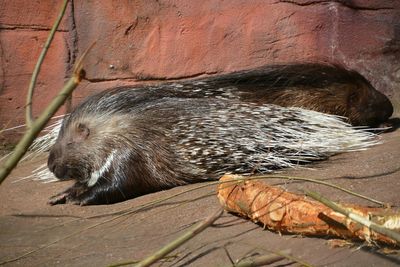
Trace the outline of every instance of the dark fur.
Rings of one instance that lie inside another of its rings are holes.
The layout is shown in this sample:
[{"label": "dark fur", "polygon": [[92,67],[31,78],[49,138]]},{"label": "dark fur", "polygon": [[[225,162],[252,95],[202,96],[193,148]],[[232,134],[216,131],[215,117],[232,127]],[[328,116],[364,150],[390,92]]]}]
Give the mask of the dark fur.
[{"label": "dark fur", "polygon": [[[135,100],[126,103],[122,108],[128,105],[136,105],[151,100],[163,97],[193,98],[214,97],[236,99],[248,102],[262,104],[270,103],[286,107],[298,107],[336,115],[346,117],[353,126],[364,126],[375,127],[388,120],[393,112],[393,106],[387,97],[375,89],[365,78],[355,71],[350,71],[338,65],[324,64],[315,64],[273,65],[247,71],[241,71],[208,78],[199,79],[178,83],[167,83],[146,87],[119,87],[103,93],[106,94],[129,88],[136,89]],[[99,93],[94,99],[101,98],[103,94]]]},{"label": "dark fur", "polygon": [[[245,147],[240,148],[233,138],[247,137],[258,138],[251,135],[251,129],[266,127],[272,131],[278,131],[266,123],[271,118],[278,118],[282,126],[287,123],[296,125],[302,131],[311,131],[295,111],[285,112],[278,108],[269,107],[267,112],[252,114],[252,111],[268,103],[279,104],[285,106],[296,106],[348,117],[354,125],[375,125],[388,119],[393,109],[388,99],[382,94],[378,92],[360,75],[335,66],[327,65],[309,64],[303,65],[271,66],[258,69],[180,83],[168,83],[155,86],[114,88],[92,96],[80,105],[64,120],[57,142],[51,150],[48,162],[49,169],[60,179],[73,179],[77,181],[73,187],[51,199],[50,204],[57,204],[69,202],[83,205],[90,204],[113,203],[140,195],[206,179],[216,179],[223,171],[250,172],[254,166],[246,165],[244,154],[253,152]],[[228,134],[220,134],[213,140],[214,131],[227,130],[226,123],[233,123],[235,131]],[[257,151],[279,150],[279,147],[269,147],[261,141]],[[92,186],[87,186],[96,172],[101,173]],[[234,157],[229,156],[238,151],[243,153]],[[225,116],[227,121],[218,121]],[[208,118],[212,118],[211,122],[204,122]],[[243,122],[246,117],[251,123]],[[242,113],[235,112],[242,107]],[[191,138],[192,134],[196,135],[196,139]]]}]

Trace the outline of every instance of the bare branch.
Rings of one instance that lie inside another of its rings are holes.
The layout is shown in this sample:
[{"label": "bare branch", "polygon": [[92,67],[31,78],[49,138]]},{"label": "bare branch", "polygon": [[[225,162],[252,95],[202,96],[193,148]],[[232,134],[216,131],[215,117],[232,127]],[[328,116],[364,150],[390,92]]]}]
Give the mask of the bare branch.
[{"label": "bare branch", "polygon": [[55,22],[52,28],[44,46],[37,62],[35,66],[29,86],[27,95],[26,108],[26,123],[28,128],[31,128],[33,123],[32,106],[32,102],[33,92],[42,63],[50,45],[54,37],[56,31],[65,13],[66,8],[68,1],[69,0],[64,0],[62,7],[56,21]]}]

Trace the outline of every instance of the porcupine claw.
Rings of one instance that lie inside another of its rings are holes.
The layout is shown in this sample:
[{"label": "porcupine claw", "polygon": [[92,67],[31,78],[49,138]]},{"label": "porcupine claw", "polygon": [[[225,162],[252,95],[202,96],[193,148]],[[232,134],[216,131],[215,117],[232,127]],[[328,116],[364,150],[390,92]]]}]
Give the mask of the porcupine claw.
[{"label": "porcupine claw", "polygon": [[48,202],[48,204],[53,205],[61,204],[65,204],[67,202],[67,198],[69,195],[69,194],[65,192],[61,192],[63,193],[60,193],[51,197]]},{"label": "porcupine claw", "polygon": [[49,199],[48,204],[52,205],[63,204],[69,203],[79,205],[86,205],[86,203],[84,200],[84,193],[88,191],[83,186],[79,184],[75,184],[75,185],[60,193],[53,196]]},{"label": "porcupine claw", "polygon": [[48,204],[52,205],[63,204],[69,203],[82,206],[87,205],[86,201],[80,201],[78,197],[72,197],[70,193],[64,192],[54,196],[49,199]]}]

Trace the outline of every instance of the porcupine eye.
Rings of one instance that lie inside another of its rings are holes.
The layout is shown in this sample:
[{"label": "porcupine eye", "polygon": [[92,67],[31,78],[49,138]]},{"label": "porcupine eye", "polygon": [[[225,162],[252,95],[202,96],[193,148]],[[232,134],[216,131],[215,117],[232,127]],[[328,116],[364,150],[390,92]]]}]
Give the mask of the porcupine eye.
[{"label": "porcupine eye", "polygon": [[348,104],[350,107],[354,105],[357,101],[358,100],[358,96],[356,92],[351,92],[348,98]]},{"label": "porcupine eye", "polygon": [[78,123],[78,125],[76,127],[76,134],[74,140],[74,142],[81,142],[87,139],[87,138],[90,134],[90,129],[85,125],[87,124],[82,123]]}]

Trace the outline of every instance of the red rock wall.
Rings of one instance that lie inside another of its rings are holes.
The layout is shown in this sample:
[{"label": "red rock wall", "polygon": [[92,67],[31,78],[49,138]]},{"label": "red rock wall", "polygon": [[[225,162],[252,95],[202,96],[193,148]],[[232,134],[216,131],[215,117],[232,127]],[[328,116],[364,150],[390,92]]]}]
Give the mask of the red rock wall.
[{"label": "red rock wall", "polygon": [[[180,79],[250,68],[272,63],[314,60],[340,63],[361,73],[378,89],[390,97],[394,104],[398,116],[400,107],[400,1],[382,0],[329,1],[325,0],[253,0],[232,0],[228,1],[214,0],[197,1],[193,0],[103,1],[75,0],[69,6],[44,63],[35,94],[34,110],[36,115],[61,87],[77,56],[95,41],[96,45],[87,58],[85,65],[87,77],[74,94],[72,102],[77,104],[84,96],[114,85],[129,84],[150,80]],[[50,29],[60,9],[61,1],[15,1],[0,0],[0,128],[7,128],[23,123],[24,115],[25,96],[31,73]],[[3,133],[2,138],[7,139],[17,135]]]}]

